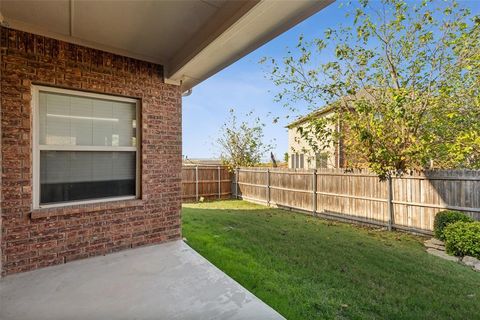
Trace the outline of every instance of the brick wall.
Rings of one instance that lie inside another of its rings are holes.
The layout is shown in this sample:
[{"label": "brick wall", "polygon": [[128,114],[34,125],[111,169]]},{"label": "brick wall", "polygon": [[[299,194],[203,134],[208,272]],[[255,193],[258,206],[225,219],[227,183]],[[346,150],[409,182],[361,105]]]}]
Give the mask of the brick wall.
[{"label": "brick wall", "polygon": [[[125,249],[180,238],[181,172],[181,92],[179,87],[163,83],[163,70],[161,66],[27,33],[0,27],[1,73],[1,146],[2,160],[0,240],[2,275],[25,271]],[[139,98],[142,110],[141,181],[141,199],[70,206],[52,209],[32,210],[32,131],[31,84],[38,84]]]}]

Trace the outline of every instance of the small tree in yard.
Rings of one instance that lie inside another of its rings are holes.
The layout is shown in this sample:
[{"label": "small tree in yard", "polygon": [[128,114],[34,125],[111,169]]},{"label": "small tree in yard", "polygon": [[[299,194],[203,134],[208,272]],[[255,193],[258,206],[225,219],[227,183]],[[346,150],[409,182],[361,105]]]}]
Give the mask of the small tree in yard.
[{"label": "small tree in yard", "polygon": [[216,142],[220,146],[222,162],[227,165],[232,169],[238,167],[247,166],[254,166],[260,163],[263,156],[273,148],[272,144],[267,144],[263,142],[264,136],[263,130],[265,126],[258,117],[253,117],[253,112],[249,112],[246,116],[252,121],[239,121],[234,109],[230,109],[230,116],[226,123],[222,126],[219,137]]},{"label": "small tree in yard", "polygon": [[[433,162],[434,166],[442,168],[480,168],[480,18],[471,16],[470,11],[452,2],[422,1],[411,5],[399,0],[386,0],[371,2],[364,0],[354,4],[353,12],[347,16],[352,19],[351,26],[326,31],[324,37],[307,42],[302,36],[295,50],[289,52],[283,60],[263,59],[272,66],[267,76],[280,88],[276,99],[286,107],[294,110],[297,103],[306,103],[312,110],[325,103],[336,108],[335,116],[324,118],[311,118],[299,132],[314,150],[318,149],[315,139],[329,143],[342,142],[346,154],[355,155],[357,163],[368,167],[382,179],[414,169],[425,169]],[[334,53],[332,60],[322,64],[318,61],[328,49]],[[343,129],[338,131],[335,124],[340,124]]]}]

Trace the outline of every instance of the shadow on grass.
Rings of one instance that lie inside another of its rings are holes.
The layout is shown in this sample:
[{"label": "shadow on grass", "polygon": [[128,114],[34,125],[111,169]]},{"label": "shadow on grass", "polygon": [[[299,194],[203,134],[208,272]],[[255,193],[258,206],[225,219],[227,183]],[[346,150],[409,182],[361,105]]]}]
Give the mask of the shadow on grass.
[{"label": "shadow on grass", "polygon": [[230,199],[229,200],[196,202],[184,203],[182,205],[183,208],[187,208],[207,210],[267,210],[274,209],[260,205],[246,202],[242,200]]}]

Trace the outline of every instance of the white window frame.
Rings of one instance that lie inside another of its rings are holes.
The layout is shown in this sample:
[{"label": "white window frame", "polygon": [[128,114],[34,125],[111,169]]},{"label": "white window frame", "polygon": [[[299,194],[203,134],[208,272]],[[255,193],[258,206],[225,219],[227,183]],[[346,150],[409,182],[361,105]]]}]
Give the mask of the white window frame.
[{"label": "white window frame", "polygon": [[[140,100],[136,99],[104,94],[100,94],[74,90],[37,85],[32,85],[32,111],[33,117],[32,121],[33,143],[33,154],[32,158],[33,164],[33,182],[32,191],[33,209],[37,209],[69,206],[79,204],[84,204],[136,199],[140,198],[141,186],[140,176],[141,162],[141,113]],[[83,97],[121,102],[134,103],[136,110],[136,146],[131,147],[75,146],[68,146],[40,145],[39,142],[40,135],[39,92],[57,93]],[[136,158],[135,195],[129,196],[108,197],[95,199],[90,199],[74,201],[68,201],[50,204],[40,204],[40,150],[71,151],[108,151],[112,152],[119,151],[128,151],[136,153]]]}]

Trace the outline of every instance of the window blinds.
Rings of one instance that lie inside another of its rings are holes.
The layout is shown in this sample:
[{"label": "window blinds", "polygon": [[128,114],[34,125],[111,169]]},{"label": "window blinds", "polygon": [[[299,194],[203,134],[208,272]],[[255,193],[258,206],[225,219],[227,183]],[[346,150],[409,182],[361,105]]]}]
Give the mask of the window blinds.
[{"label": "window blinds", "polygon": [[131,195],[136,194],[136,104],[127,102],[101,99],[49,92],[39,92],[39,123],[40,175],[40,204]]},{"label": "window blinds", "polygon": [[111,101],[66,95],[55,93],[40,92],[39,114],[40,130],[40,134],[39,141],[40,145],[98,146],[110,146],[114,147],[129,146],[135,146],[136,111],[134,103],[130,103],[115,101]]}]

